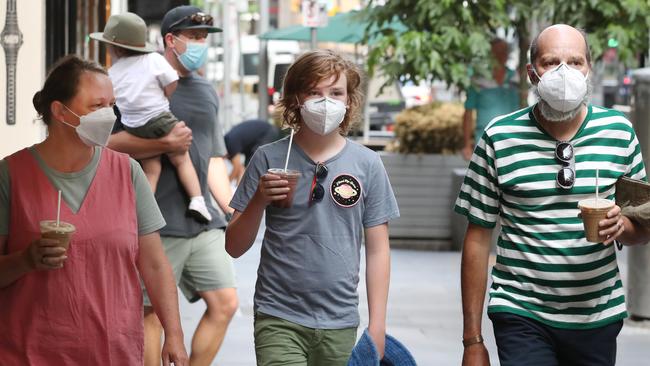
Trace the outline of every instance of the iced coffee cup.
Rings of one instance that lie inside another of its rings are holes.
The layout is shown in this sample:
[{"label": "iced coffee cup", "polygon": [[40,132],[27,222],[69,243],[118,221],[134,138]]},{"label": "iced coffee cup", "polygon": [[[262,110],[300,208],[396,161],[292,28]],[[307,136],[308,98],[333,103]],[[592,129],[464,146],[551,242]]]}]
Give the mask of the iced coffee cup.
[{"label": "iced coffee cup", "polygon": [[601,199],[590,198],[578,202],[578,206],[580,209],[587,241],[595,243],[600,243],[606,240],[606,236],[600,236],[599,233],[600,229],[598,224],[601,220],[606,219],[607,212],[611,210],[615,205],[614,201],[606,199]]},{"label": "iced coffee cup", "polygon": [[280,178],[288,181],[289,193],[288,191],[287,196],[285,199],[278,201],[273,201],[272,204],[273,206],[281,208],[288,208],[292,206],[293,199],[295,192],[296,186],[301,173],[295,170],[287,170],[275,168],[269,169],[267,173],[279,176]]},{"label": "iced coffee cup", "polygon": [[69,246],[70,240],[72,236],[76,230],[75,226],[71,224],[66,222],[60,221],[57,227],[57,220],[45,220],[40,222],[41,237],[45,239],[51,239],[59,241],[59,245],[67,250]]}]

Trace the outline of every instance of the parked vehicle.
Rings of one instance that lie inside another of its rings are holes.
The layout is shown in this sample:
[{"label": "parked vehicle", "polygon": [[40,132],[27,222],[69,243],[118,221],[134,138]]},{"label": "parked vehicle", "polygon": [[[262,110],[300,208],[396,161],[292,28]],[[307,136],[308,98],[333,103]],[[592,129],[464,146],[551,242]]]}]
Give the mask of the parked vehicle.
[{"label": "parked vehicle", "polygon": [[[257,36],[252,35],[242,36],[241,45],[242,45],[241,64],[239,58],[239,54],[237,50],[233,50],[232,54],[231,73],[231,81],[234,83],[242,82],[246,91],[256,93],[259,81],[258,67],[259,65],[259,41]],[[272,40],[267,42],[268,62],[268,86],[267,91],[272,99],[278,97],[277,93],[280,91],[283,78],[287,68],[295,59],[296,55],[300,52],[299,43],[294,41],[278,41]],[[206,76],[210,81],[219,82],[223,80],[223,69],[224,71],[223,58],[224,53],[222,47],[210,47],[208,51],[208,61],[206,65]],[[240,76],[240,65],[242,71]]]},{"label": "parked vehicle", "polygon": [[[271,40],[267,42],[268,66],[268,80],[267,91],[272,98],[281,89],[282,81],[287,68],[295,59],[300,52],[299,43],[295,41],[283,41]],[[242,38],[243,80],[243,84],[252,86],[255,93],[258,89],[259,77],[258,71],[259,61],[259,39],[255,36],[246,36]],[[240,80],[238,74],[233,80]]]}]

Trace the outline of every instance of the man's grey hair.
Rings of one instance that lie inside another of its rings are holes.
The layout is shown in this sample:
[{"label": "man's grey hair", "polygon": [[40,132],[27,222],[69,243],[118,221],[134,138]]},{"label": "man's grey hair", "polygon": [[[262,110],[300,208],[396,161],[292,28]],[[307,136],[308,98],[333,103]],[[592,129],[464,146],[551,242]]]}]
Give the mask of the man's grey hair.
[{"label": "man's grey hair", "polygon": [[[539,35],[543,32],[539,32],[535,37],[531,43],[529,48],[530,60],[530,64],[534,65],[536,60],[539,55],[538,44]],[[589,65],[591,65],[591,55],[590,48],[587,37],[587,33],[582,29],[578,28],[574,28],[579,31],[583,38],[585,43],[586,53],[586,59]]]}]

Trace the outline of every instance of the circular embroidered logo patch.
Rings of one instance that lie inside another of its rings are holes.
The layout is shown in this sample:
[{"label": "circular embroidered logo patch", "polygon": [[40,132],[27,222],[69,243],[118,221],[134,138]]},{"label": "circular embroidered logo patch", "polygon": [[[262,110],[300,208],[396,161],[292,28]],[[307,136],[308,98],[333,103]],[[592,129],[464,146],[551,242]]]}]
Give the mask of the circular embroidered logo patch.
[{"label": "circular embroidered logo patch", "polygon": [[362,193],[361,185],[357,178],[348,174],[341,174],[333,179],[330,189],[330,192],[333,199],[337,204],[343,207],[351,207],[358,203]]}]

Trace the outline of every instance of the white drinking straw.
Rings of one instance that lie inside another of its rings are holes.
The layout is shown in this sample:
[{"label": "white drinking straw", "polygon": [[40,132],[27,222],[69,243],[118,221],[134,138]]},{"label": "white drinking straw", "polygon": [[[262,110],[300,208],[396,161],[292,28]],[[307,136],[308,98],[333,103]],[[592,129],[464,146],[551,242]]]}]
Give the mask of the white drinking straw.
[{"label": "white drinking straw", "polygon": [[295,129],[291,128],[290,136],[287,154],[286,155],[286,159],[284,169],[285,174],[286,172],[288,167],[288,163],[291,149],[294,131],[294,130]]},{"label": "white drinking straw", "polygon": [[61,199],[61,190],[58,190],[57,210],[57,215],[56,226],[59,227],[60,225],[60,217]]},{"label": "white drinking straw", "polygon": [[598,169],[596,169],[596,204],[598,204]]}]

